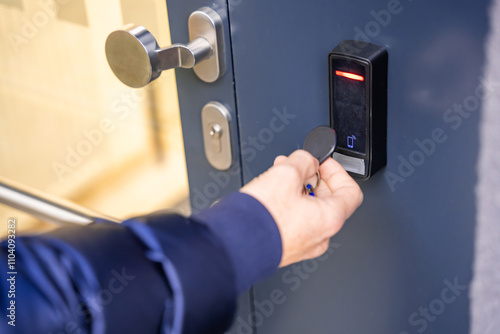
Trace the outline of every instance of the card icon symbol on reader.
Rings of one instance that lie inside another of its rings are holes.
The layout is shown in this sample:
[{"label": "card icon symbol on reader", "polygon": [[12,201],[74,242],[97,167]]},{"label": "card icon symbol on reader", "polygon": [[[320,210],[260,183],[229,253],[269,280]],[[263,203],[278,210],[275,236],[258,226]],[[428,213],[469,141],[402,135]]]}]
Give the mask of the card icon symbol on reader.
[{"label": "card icon symbol on reader", "polygon": [[354,141],[356,138],[353,134],[352,136],[348,136],[347,139],[347,144],[348,148],[353,148],[354,146]]}]

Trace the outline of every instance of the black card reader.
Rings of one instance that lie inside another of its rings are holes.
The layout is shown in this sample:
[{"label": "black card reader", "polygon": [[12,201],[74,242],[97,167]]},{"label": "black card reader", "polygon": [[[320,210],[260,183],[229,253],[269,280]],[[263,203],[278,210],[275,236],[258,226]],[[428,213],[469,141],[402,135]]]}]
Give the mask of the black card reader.
[{"label": "black card reader", "polygon": [[337,147],[333,156],[354,178],[366,180],[386,164],[387,102],[387,80],[388,54],[385,48],[375,44],[359,41],[345,40],[335,47],[329,55],[330,109],[330,122],[337,135]]}]

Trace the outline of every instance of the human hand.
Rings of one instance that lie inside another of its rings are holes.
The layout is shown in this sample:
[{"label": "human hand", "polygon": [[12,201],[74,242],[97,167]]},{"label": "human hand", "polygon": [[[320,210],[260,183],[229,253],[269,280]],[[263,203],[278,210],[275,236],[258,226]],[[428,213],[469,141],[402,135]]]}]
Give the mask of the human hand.
[{"label": "human hand", "polygon": [[[362,202],[363,195],[358,185],[348,174],[338,162],[329,157],[320,167],[318,160],[304,150],[297,150],[288,157],[279,156],[275,159],[274,166],[243,187],[240,191],[252,196],[261,202],[271,214],[279,229],[283,246],[283,252],[280,267],[304,260],[317,257],[325,253],[329,245],[329,239],[339,231],[345,222]],[[318,168],[321,176],[321,182],[315,192],[315,197],[305,194],[303,189],[305,184],[315,185]]]}]

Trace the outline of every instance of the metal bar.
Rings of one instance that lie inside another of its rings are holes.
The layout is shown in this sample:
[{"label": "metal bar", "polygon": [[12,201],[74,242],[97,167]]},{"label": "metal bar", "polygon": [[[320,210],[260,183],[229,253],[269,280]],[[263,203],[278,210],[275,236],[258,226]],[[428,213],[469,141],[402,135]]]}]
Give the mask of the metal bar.
[{"label": "metal bar", "polygon": [[6,205],[34,216],[44,221],[64,226],[71,225],[86,225],[96,221],[98,219],[117,222],[117,220],[97,213],[68,201],[60,199],[54,197],[18,184],[4,178],[0,178],[0,202]]}]

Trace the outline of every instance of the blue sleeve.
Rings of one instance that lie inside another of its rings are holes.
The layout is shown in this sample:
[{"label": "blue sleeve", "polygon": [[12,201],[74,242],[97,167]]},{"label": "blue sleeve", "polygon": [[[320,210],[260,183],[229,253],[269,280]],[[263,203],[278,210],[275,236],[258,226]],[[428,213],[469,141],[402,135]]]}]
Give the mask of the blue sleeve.
[{"label": "blue sleeve", "polygon": [[[65,227],[44,235],[15,238],[15,274],[7,267],[8,245],[5,240],[0,246],[0,333],[170,333],[222,333],[230,326],[235,311],[237,294],[259,280],[275,271],[281,257],[281,242],[276,225],[267,211],[258,201],[244,194],[233,193],[214,206],[190,218],[175,215],[155,214],[126,221],[122,224],[101,222],[82,227]],[[15,296],[8,296],[10,290]]]},{"label": "blue sleeve", "polygon": [[254,284],[275,272],[281,260],[282,254],[282,246],[280,234],[278,228],[270,214],[261,203],[249,195],[242,193],[233,193],[211,207],[192,216],[192,219],[205,223],[216,234],[226,247],[235,271],[238,292],[245,291]]}]

